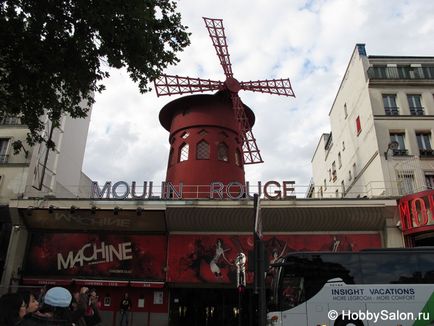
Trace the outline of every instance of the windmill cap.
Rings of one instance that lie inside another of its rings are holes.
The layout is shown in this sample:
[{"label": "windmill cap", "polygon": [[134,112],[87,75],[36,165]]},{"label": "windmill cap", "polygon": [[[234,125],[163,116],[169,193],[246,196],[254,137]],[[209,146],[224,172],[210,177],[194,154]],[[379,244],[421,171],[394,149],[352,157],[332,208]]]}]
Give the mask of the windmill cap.
[{"label": "windmill cap", "polygon": [[44,299],[44,303],[51,306],[56,307],[69,307],[70,303],[71,303],[72,297],[71,293],[66,289],[62,287],[53,287],[46,292]]}]

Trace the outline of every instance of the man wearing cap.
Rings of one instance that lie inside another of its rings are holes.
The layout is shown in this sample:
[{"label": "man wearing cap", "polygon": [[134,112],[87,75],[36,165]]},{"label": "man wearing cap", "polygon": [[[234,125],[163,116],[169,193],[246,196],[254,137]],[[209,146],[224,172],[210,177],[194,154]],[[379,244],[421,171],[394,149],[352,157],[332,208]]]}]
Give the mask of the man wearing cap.
[{"label": "man wearing cap", "polygon": [[53,287],[47,291],[44,297],[42,306],[37,312],[26,315],[22,321],[17,325],[24,326],[36,326],[43,325],[70,326],[72,325],[71,318],[71,312],[69,307],[71,303],[72,295],[68,290],[62,287]]}]

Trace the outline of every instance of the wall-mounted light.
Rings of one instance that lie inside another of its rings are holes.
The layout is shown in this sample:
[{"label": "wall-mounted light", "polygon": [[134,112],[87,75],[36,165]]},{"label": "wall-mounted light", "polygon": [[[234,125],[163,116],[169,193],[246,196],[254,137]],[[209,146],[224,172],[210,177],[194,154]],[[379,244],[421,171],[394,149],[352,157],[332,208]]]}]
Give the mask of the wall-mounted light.
[{"label": "wall-mounted light", "polygon": [[137,216],[141,216],[143,212],[143,208],[141,207],[137,207],[136,212]]},{"label": "wall-mounted light", "polygon": [[388,158],[388,154],[389,150],[395,150],[399,148],[399,143],[397,141],[393,141],[389,143],[387,149],[384,153],[386,161]]},{"label": "wall-mounted light", "polygon": [[18,232],[22,227],[21,225],[13,225],[12,229],[13,229],[14,232]]},{"label": "wall-mounted light", "polygon": [[70,213],[73,214],[75,213],[78,208],[76,206],[72,205],[70,208]]},{"label": "wall-mounted light", "polygon": [[54,213],[54,206],[52,205],[51,204],[48,208],[48,212],[51,214]]},{"label": "wall-mounted light", "polygon": [[120,210],[122,209],[117,206],[115,206],[113,210],[114,211],[114,215],[118,215]]},{"label": "wall-mounted light", "polygon": [[94,215],[96,214],[97,207],[94,205],[92,205],[91,210],[91,214]]}]

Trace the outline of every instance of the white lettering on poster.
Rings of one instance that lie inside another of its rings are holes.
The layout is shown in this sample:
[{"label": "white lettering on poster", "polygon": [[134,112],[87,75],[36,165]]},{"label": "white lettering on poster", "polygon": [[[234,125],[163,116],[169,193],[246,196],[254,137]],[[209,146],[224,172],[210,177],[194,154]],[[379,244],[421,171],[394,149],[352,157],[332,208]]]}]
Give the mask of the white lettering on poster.
[{"label": "white lettering on poster", "polygon": [[128,260],[132,260],[132,251],[131,242],[119,243],[117,246],[113,245],[107,245],[102,241],[99,247],[96,243],[88,243],[82,246],[83,247],[76,252],[72,251],[67,252],[66,259],[61,252],[57,254],[57,266],[58,270],[71,268],[77,265],[81,266],[108,262],[112,262],[116,259],[120,261]]}]

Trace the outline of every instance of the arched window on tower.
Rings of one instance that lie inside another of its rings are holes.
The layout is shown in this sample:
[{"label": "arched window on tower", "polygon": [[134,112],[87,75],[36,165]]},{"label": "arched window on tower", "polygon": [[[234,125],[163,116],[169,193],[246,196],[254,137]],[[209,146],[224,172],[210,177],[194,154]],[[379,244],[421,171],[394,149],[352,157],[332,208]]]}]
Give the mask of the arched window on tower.
[{"label": "arched window on tower", "polygon": [[202,140],[197,144],[196,151],[196,159],[201,160],[206,160],[210,158],[210,147],[208,143],[204,140]]},{"label": "arched window on tower", "polygon": [[217,149],[217,156],[218,160],[219,160],[223,161],[228,162],[228,146],[224,143],[219,143]]},{"label": "arched window on tower", "polygon": [[242,165],[242,161],[241,154],[240,150],[237,148],[235,152],[235,163],[237,166],[241,166]]},{"label": "arched window on tower", "polygon": [[180,147],[179,152],[179,162],[187,161],[189,156],[189,145],[187,143],[183,143]]}]

